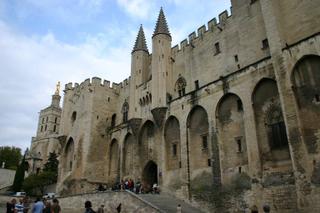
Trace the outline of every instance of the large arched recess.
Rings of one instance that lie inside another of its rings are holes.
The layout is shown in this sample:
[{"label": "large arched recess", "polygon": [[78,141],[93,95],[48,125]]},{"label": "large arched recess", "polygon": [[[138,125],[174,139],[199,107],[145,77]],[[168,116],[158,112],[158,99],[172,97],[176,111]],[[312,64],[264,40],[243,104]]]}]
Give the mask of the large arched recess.
[{"label": "large arched recess", "polygon": [[165,124],[164,132],[165,144],[166,167],[167,170],[176,170],[180,168],[181,164],[181,153],[180,132],[180,126],[179,122],[177,118],[173,116],[170,116],[167,120]]},{"label": "large arched recess", "polygon": [[[264,171],[269,171],[281,164],[278,164],[279,161],[287,161],[291,159],[289,149],[285,123],[283,117],[277,84],[275,80],[267,78],[264,78],[257,84],[253,92],[252,97],[253,106],[254,110],[258,143],[260,153],[262,161]],[[288,169],[292,169],[291,161],[288,165]]]},{"label": "large arched recess", "polygon": [[135,151],[136,146],[135,145],[135,141],[134,136],[130,133],[128,133],[125,138],[124,142],[123,151],[123,172],[122,176],[125,177],[131,177],[133,176],[134,166],[135,159],[137,155],[136,154],[136,149]]},{"label": "large arched recess", "polygon": [[202,170],[210,168],[211,161],[209,155],[210,142],[209,137],[209,129],[208,116],[206,110],[202,107],[198,105],[193,108],[188,115],[187,120],[188,136],[187,140],[189,153],[189,169],[191,172],[191,178],[193,178],[198,175],[199,175]]},{"label": "large arched recess", "polygon": [[120,175],[119,168],[120,170],[119,163],[120,159],[119,158],[119,144],[117,140],[115,139],[114,138],[111,142],[109,151],[109,181],[110,179],[111,183],[114,183],[118,181],[119,181]]},{"label": "large arched recess", "polygon": [[72,171],[73,166],[74,154],[74,141],[72,137],[70,137],[65,147],[64,151],[64,155],[65,161],[64,159],[64,164],[63,168],[64,172],[67,172]]},{"label": "large arched recess", "polygon": [[138,151],[139,158],[139,162],[142,167],[147,163],[147,161],[155,158],[155,141],[154,136],[155,130],[155,126],[153,122],[149,120],[147,120],[143,125],[140,130],[139,134]]},{"label": "large arched recess", "polygon": [[248,168],[248,157],[246,145],[245,128],[244,124],[243,105],[241,99],[237,95],[229,93],[223,96],[220,100],[217,107],[216,112],[216,121],[217,133],[220,150],[221,167],[222,173],[222,178],[223,182],[228,182],[233,175],[237,173],[245,172]]},{"label": "large arched recess", "polygon": [[308,55],[303,57],[298,61],[294,67],[291,78],[292,83],[296,101],[298,108],[298,114],[301,126],[302,134],[305,143],[307,148],[308,152],[314,154],[320,152],[319,142],[320,124],[319,120],[320,116],[320,56],[312,55]]}]

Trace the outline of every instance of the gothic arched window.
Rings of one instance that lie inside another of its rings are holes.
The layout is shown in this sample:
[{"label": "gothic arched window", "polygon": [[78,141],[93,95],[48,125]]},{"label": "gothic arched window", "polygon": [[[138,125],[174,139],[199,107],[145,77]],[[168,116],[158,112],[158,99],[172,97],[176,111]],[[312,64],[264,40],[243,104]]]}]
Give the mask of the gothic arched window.
[{"label": "gothic arched window", "polygon": [[175,90],[179,92],[178,93],[179,97],[180,97],[185,95],[186,81],[183,77],[179,77],[177,81],[176,82],[175,86]]},{"label": "gothic arched window", "polygon": [[286,129],[281,110],[282,109],[278,106],[271,106],[267,113],[266,118],[266,124],[268,128],[268,132],[270,147],[272,150],[276,149],[280,149],[284,148],[288,146],[288,142],[286,133]]},{"label": "gothic arched window", "polygon": [[128,121],[128,117],[129,105],[127,101],[125,101],[122,107],[123,120],[123,124],[124,123]]}]

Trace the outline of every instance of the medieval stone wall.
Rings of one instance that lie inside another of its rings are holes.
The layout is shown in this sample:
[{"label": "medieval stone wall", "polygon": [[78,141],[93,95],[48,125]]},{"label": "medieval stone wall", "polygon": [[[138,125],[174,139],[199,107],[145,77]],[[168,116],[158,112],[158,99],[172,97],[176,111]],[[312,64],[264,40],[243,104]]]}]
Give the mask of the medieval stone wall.
[{"label": "medieval stone wall", "polygon": [[[270,204],[273,212],[293,212],[298,209],[302,211],[319,208],[315,203],[319,202],[320,167],[319,140],[319,113],[320,93],[319,89],[320,43],[319,4],[312,0],[300,1],[292,0],[274,1],[232,0],[231,16],[226,12],[219,14],[219,21],[213,19],[205,26],[200,27],[196,33],[191,33],[187,39],[171,49],[171,36],[166,32],[154,34],[153,39],[152,55],[145,49],[132,51],[131,77],[118,84],[114,84],[110,88],[110,82],[97,78],[89,79],[78,85],[66,84],[59,134],[63,137],[60,161],[58,191],[68,194],[91,191],[100,183],[111,186],[122,179],[130,178],[142,181],[144,185],[151,185],[155,182],[159,183],[162,190],[190,200],[196,199],[197,192],[208,193],[221,190],[226,196],[232,187],[241,187],[248,192],[238,196],[236,190],[229,198],[227,207],[248,209],[252,205]],[[240,181],[247,184],[239,186]]]}]

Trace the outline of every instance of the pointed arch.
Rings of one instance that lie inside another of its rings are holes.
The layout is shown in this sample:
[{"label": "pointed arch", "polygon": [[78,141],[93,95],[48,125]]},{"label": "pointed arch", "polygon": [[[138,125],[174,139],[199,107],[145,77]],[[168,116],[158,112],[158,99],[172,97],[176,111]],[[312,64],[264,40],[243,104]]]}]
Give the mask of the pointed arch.
[{"label": "pointed arch", "polygon": [[245,128],[244,124],[243,105],[241,99],[237,95],[232,93],[228,93],[223,96],[219,101],[216,110],[216,122],[218,143],[221,148],[220,152],[221,158],[221,163],[222,179],[224,183],[231,181],[232,176],[238,173],[244,172],[248,170],[248,158],[246,146]]},{"label": "pointed arch", "polygon": [[120,170],[119,163],[119,144],[117,140],[115,139],[113,139],[110,144],[109,153],[109,180],[113,183],[118,182],[120,177],[120,173],[119,168]]},{"label": "pointed arch", "polygon": [[140,165],[142,165],[149,159],[153,157],[155,145],[154,135],[155,129],[155,125],[151,120],[147,120],[142,126],[140,129],[138,139],[138,150],[140,161]]},{"label": "pointed arch", "polygon": [[125,177],[130,176],[132,177],[133,175],[134,165],[136,154],[136,147],[135,140],[134,136],[130,133],[128,133],[125,137],[123,145],[123,170],[123,176]]},{"label": "pointed arch", "polygon": [[170,116],[167,120],[164,127],[165,148],[166,162],[166,169],[169,170],[173,170],[181,168],[181,152],[180,131],[180,125],[178,119],[174,116]]},{"label": "pointed arch", "polygon": [[208,115],[205,109],[201,106],[197,105],[198,106],[193,107],[189,113],[187,118],[188,138],[188,144],[190,156],[190,170],[195,171],[199,169],[205,169],[211,166],[211,161],[209,155],[209,126]]},{"label": "pointed arch", "polygon": [[65,157],[64,166],[64,170],[65,172],[72,171],[73,166],[74,154],[74,145],[75,147],[74,141],[72,137],[71,136],[68,140],[68,141],[64,149],[64,159]]},{"label": "pointed arch", "polygon": [[316,153],[320,152],[320,146],[317,135],[319,131],[320,127],[319,121],[320,113],[320,71],[320,56],[316,55],[305,55],[296,63],[291,74],[291,80],[293,87],[294,95],[296,100],[298,111],[299,120],[300,120],[302,136],[306,145],[307,149],[309,153]]},{"label": "pointed arch", "polygon": [[175,84],[175,91],[177,91],[179,96],[179,97],[184,96],[186,92],[185,92],[187,84],[185,78],[181,76],[177,79],[177,80]]},{"label": "pointed arch", "polygon": [[122,106],[122,110],[120,111],[122,111],[123,119],[123,123],[125,123],[129,120],[128,119],[129,105],[127,101],[125,101]]},{"label": "pointed arch", "polygon": [[272,162],[290,159],[290,155],[289,150],[285,124],[283,117],[277,84],[275,80],[267,78],[262,78],[257,84],[252,94],[252,99],[255,117],[257,132],[258,143],[263,164],[265,165],[269,162]]}]

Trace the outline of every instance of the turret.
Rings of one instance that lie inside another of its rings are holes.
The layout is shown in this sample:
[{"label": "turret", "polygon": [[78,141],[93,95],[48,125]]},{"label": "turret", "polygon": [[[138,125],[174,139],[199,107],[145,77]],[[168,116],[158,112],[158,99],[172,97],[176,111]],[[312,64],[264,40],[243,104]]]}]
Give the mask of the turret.
[{"label": "turret", "polygon": [[152,109],[151,111],[156,122],[159,126],[161,125],[167,109],[167,92],[170,87],[172,80],[172,75],[170,62],[171,58],[171,37],[166,20],[164,13],[161,7],[156,26],[152,38],[152,100]]},{"label": "turret", "polygon": [[131,74],[130,87],[129,118],[132,118],[135,112],[135,109],[138,108],[139,100],[137,88],[143,83],[149,80],[150,74],[148,69],[149,59],[149,53],[146,42],[145,36],[142,25],[141,25],[136,39],[134,47],[132,51],[131,64]]},{"label": "turret", "polygon": [[153,35],[152,40],[152,93],[153,97],[152,102],[152,108],[165,107],[167,106],[166,100],[166,96],[168,84],[171,82],[171,69],[170,65],[171,51],[171,37],[166,20],[164,13],[162,8],[161,8]]}]

